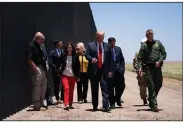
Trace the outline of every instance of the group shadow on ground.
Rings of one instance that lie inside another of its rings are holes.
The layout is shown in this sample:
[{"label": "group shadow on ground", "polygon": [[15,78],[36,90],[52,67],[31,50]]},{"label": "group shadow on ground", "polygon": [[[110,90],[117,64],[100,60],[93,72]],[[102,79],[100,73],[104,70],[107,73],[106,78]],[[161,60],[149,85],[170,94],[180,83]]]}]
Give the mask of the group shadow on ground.
[{"label": "group shadow on ground", "polygon": [[[92,109],[87,109],[84,111],[95,112],[97,112]],[[120,106],[122,107],[114,107],[116,108],[111,110],[119,109],[122,109],[124,107]],[[96,111],[102,111],[103,112],[102,106],[101,108],[100,108]]]},{"label": "group shadow on ground", "polygon": [[[150,109],[137,109],[137,111],[153,111]],[[148,104],[146,105],[131,105],[135,107],[136,107],[149,106]],[[159,111],[162,111],[164,109],[159,109]]]}]

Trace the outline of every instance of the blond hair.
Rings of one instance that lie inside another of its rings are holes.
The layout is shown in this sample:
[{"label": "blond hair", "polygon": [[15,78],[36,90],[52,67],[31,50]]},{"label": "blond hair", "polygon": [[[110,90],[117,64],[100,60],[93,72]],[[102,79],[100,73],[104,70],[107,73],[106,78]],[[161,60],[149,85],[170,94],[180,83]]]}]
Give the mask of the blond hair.
[{"label": "blond hair", "polygon": [[79,42],[76,44],[76,48],[78,45],[81,49],[82,53],[84,53],[86,51],[85,46],[83,42]]}]

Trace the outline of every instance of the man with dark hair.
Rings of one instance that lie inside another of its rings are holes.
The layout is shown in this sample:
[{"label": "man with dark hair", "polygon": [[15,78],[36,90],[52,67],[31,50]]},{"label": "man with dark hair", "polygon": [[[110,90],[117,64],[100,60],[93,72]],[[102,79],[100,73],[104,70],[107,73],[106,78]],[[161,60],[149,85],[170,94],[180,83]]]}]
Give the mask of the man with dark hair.
[{"label": "man with dark hair", "polygon": [[[54,84],[54,94],[57,101],[57,104],[61,103],[61,100],[63,99],[60,98],[59,97],[60,88],[62,88],[62,86],[60,78],[60,72],[61,68],[60,65],[61,61],[60,57],[63,52],[62,48],[63,46],[63,45],[62,41],[58,40],[55,40],[54,43],[55,48],[50,51],[49,54],[50,65],[52,68],[53,86]],[[63,91],[61,91],[61,97],[63,98]]]},{"label": "man with dark hair", "polygon": [[[108,76],[109,78],[108,84],[109,94],[109,98],[111,109],[114,109],[115,107],[115,101],[119,107],[120,105],[121,107],[121,97],[124,91],[125,87],[125,80],[124,76],[125,70],[125,61],[122,52],[121,48],[117,46],[115,46],[116,40],[114,37],[110,37],[108,40],[108,42],[110,45],[110,63]],[[114,94],[114,87],[115,89],[115,97]]]},{"label": "man with dark hair", "polygon": [[157,101],[157,96],[159,91],[162,86],[163,77],[162,76],[162,72],[161,68],[164,60],[165,60],[167,55],[166,52],[166,51],[162,43],[158,40],[154,40],[153,36],[154,36],[153,30],[149,29],[146,32],[147,41],[142,44],[139,52],[138,59],[138,65],[139,65],[138,69],[138,73],[141,78],[144,72],[145,74],[146,72],[146,77],[144,78],[148,79],[146,81],[148,85],[149,99],[148,97],[149,103],[149,107],[153,110],[151,111],[157,112],[159,111]]},{"label": "man with dark hair", "polygon": [[28,52],[28,64],[30,65],[32,72],[32,82],[33,86],[32,90],[32,94],[33,110],[38,111],[39,111],[41,107],[47,108],[48,107],[43,104],[43,100],[45,99],[45,95],[47,86],[47,72],[49,69],[48,62],[48,58],[44,44],[45,39],[44,35],[40,32],[37,32],[34,37],[33,41],[30,42]]}]

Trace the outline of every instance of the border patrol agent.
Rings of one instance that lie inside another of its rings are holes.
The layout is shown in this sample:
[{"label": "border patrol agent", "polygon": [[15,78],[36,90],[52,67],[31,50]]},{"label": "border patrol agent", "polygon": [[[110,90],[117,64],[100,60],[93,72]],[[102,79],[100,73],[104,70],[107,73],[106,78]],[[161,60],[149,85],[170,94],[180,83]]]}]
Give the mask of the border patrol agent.
[{"label": "border patrol agent", "polygon": [[[141,78],[138,74],[138,58],[139,52],[137,52],[134,57],[133,62],[133,66],[137,73],[137,78],[140,92],[140,96],[143,101],[144,105],[148,104],[147,103],[147,83],[144,78],[144,74]],[[142,39],[141,44],[141,45],[148,39],[143,40],[145,39]]]},{"label": "border patrol agent", "polygon": [[157,96],[161,87],[162,87],[162,80],[163,82],[162,72],[161,68],[164,60],[165,60],[167,55],[164,47],[162,43],[158,40],[154,40],[153,37],[153,30],[149,29],[146,32],[147,41],[142,44],[140,49],[138,58],[139,66],[138,74],[142,77],[142,71],[146,74],[145,78],[148,86],[149,99],[149,107],[155,112],[159,112],[157,101]]}]

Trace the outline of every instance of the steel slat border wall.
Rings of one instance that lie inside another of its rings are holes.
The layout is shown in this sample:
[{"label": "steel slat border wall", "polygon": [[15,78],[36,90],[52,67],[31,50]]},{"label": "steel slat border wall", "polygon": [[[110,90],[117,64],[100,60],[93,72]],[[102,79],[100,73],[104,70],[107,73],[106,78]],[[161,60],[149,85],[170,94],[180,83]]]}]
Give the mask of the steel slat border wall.
[{"label": "steel slat border wall", "polygon": [[[61,39],[65,43],[71,41],[75,43],[82,40],[85,44],[92,40],[94,40],[95,36],[96,29],[89,4],[90,3],[0,3],[0,66],[0,120],[26,107],[31,104],[31,81],[28,68],[26,56],[27,45],[34,35],[35,31],[40,31],[44,33],[46,38],[46,45],[49,51],[53,46],[53,40],[57,39]],[[49,77],[49,82],[52,83],[51,75]],[[87,21],[84,23],[79,23],[83,20]],[[82,13],[80,10],[84,11],[86,13]],[[87,33],[84,35],[83,33]]]}]

